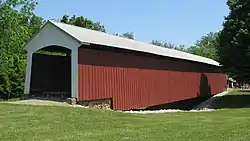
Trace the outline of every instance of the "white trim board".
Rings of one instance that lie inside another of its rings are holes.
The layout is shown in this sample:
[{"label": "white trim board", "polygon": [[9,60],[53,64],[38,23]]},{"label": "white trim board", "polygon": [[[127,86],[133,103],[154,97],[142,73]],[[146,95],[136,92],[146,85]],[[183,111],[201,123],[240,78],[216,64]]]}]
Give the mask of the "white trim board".
[{"label": "white trim board", "polygon": [[70,36],[64,33],[61,29],[50,23],[46,23],[42,28],[27,44],[25,48],[28,51],[27,60],[26,74],[25,81],[25,88],[24,92],[25,94],[29,94],[30,90],[31,72],[32,62],[32,54],[40,49],[44,48],[45,47],[59,46],[67,48],[71,50],[71,96],[77,98],[78,98],[78,47],[81,46],[81,43]]}]

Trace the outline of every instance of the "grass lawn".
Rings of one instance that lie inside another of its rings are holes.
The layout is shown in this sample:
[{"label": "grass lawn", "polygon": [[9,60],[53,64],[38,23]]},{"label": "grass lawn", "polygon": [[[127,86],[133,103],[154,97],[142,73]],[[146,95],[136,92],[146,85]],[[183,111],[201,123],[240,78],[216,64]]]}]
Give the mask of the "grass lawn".
[{"label": "grass lawn", "polygon": [[[110,141],[114,140],[118,141],[122,140],[135,141],[213,141],[248,141],[250,138],[250,108],[233,108],[221,109],[216,111],[195,113],[194,112],[172,113],[153,114],[141,115],[132,114],[109,111],[94,109],[63,107],[41,106],[0,103],[0,140],[16,141],[20,140],[31,141],[54,141],[58,140],[73,141],[77,140],[86,141],[91,140]],[[233,91],[231,95],[236,95],[237,91]],[[250,94],[248,92],[242,95]]]}]

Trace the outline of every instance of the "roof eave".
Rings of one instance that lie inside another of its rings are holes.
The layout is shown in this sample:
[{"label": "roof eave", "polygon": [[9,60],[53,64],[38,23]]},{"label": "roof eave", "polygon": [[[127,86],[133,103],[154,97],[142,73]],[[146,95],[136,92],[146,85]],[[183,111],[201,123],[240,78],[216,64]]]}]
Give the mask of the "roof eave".
[{"label": "roof eave", "polygon": [[28,51],[28,47],[27,49],[29,42],[30,44],[30,41],[34,39],[35,36],[37,36],[37,34],[43,30],[48,24],[50,24],[57,28],[64,33],[75,40],[76,41],[81,45],[90,45],[90,43],[80,41],[80,40],[75,37],[64,30],[55,24],[53,21],[49,20],[31,37],[25,45],[24,50]]}]

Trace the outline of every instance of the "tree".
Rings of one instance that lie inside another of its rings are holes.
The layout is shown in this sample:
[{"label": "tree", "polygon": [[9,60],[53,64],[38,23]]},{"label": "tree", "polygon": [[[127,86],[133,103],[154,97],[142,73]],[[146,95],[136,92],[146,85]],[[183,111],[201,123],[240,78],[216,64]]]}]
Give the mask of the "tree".
[{"label": "tree", "polygon": [[25,71],[26,60],[25,53],[23,48],[26,43],[30,38],[40,27],[43,22],[42,18],[36,16],[33,11],[38,2],[31,0],[7,0],[5,1],[0,1],[0,53],[0,98],[9,98],[16,97],[20,96],[23,92]]},{"label": "tree", "polygon": [[121,35],[117,33],[113,35],[116,35],[114,36],[124,37],[125,38],[134,40],[135,39],[134,36],[133,32],[128,32],[121,34]]},{"label": "tree", "polygon": [[173,49],[185,52],[187,51],[184,45],[180,45],[178,46],[170,43],[157,40],[152,40],[151,44],[162,47]]},{"label": "tree", "polygon": [[183,45],[178,45],[180,46],[175,46],[175,48],[173,49],[185,52],[187,52],[187,48]]},{"label": "tree", "polygon": [[219,43],[219,32],[211,32],[206,35],[201,37],[201,39],[197,41],[195,45],[194,46],[190,46],[187,50],[189,53],[201,56],[212,59],[218,61],[219,61],[218,51]]},{"label": "tree", "polygon": [[220,45],[218,51],[220,57],[220,61],[223,66],[224,70],[232,77],[239,81],[249,81],[250,77],[250,39],[250,5],[250,1],[248,0],[227,0],[227,4],[230,10],[229,16],[225,17],[225,20],[223,24],[223,29],[221,32],[219,40]]},{"label": "tree", "polygon": [[153,45],[164,47],[181,51],[190,53],[196,55],[202,56],[208,58],[218,61],[219,59],[218,53],[219,39],[219,34],[221,33],[217,32],[213,33],[214,32],[210,32],[210,33],[204,36],[202,36],[200,40],[198,40],[194,46],[191,46],[187,48],[183,45],[175,45],[170,43],[157,40],[152,40],[151,44],[155,44]]},{"label": "tree", "polygon": [[106,32],[106,30],[104,26],[105,25],[103,25],[99,22],[95,22],[86,18],[82,16],[76,17],[74,14],[70,19],[69,15],[64,15],[61,19],[60,21],[64,23],[73,25],[81,27],[86,28],[93,30],[104,32]]},{"label": "tree", "polygon": [[167,42],[156,40],[152,40],[151,44],[158,46],[172,49],[175,48],[175,45]]},{"label": "tree", "polygon": [[135,39],[133,33],[134,32],[125,32],[127,33],[123,33],[122,36],[123,37],[130,39],[134,39],[133,40]]}]

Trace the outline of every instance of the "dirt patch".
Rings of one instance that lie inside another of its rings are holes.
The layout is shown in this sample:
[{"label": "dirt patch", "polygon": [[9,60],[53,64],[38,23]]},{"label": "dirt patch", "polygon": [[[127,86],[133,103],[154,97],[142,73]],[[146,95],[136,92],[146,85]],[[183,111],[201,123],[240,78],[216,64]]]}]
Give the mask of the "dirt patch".
[{"label": "dirt patch", "polygon": [[18,104],[27,105],[35,105],[52,106],[70,107],[81,108],[90,108],[107,109],[112,109],[112,99],[103,99],[84,101],[78,101],[74,98],[69,98],[65,100],[57,99],[49,99],[45,97],[29,97],[31,98],[21,100],[13,101],[2,101],[2,103]]},{"label": "dirt patch", "polygon": [[7,103],[16,104],[31,105],[37,105],[52,106],[68,106],[66,107],[71,106],[65,102],[61,102],[46,100],[45,100],[29,99],[28,100],[12,101],[7,101],[3,103]]}]

